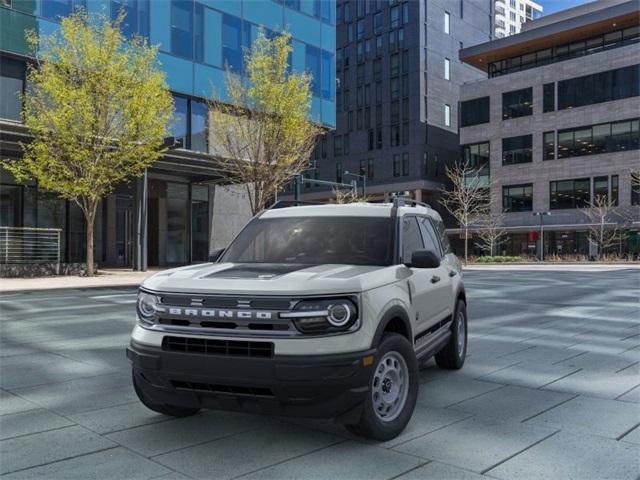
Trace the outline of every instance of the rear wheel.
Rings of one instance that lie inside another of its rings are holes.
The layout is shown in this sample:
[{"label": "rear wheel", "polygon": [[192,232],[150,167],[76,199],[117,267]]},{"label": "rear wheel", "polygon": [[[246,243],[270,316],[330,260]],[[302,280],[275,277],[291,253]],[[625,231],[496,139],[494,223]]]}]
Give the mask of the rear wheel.
[{"label": "rear wheel", "polygon": [[467,320],[466,305],[464,301],[458,300],[452,326],[452,334],[448,342],[442,350],[435,355],[436,364],[441,368],[446,369],[460,369],[463,365],[465,361],[467,348]]},{"label": "rear wheel", "polygon": [[418,369],[415,354],[411,345],[406,338],[398,334],[389,333],[384,336],[377,352],[375,365],[372,371],[369,387],[369,392],[364,403],[361,417],[358,423],[354,425],[346,425],[347,429],[358,435],[378,440],[388,440],[397,436],[403,431],[410,419],[414,410],[418,391]]},{"label": "rear wheel", "polygon": [[195,415],[201,409],[197,408],[187,408],[173,405],[163,404],[159,404],[152,401],[144,394],[138,383],[135,373],[132,372],[132,378],[135,391],[140,401],[149,409],[167,416],[178,417],[185,417]]}]

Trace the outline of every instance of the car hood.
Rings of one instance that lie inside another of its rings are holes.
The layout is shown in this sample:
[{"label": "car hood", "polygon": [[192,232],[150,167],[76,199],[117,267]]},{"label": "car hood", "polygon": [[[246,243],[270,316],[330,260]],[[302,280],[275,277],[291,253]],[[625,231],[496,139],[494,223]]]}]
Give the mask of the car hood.
[{"label": "car hood", "polygon": [[355,293],[378,287],[396,281],[397,266],[362,266],[330,264],[326,265],[270,264],[206,263],[162,271],[146,279],[141,286],[152,291],[168,292],[214,294],[284,295],[294,294],[299,295]]}]

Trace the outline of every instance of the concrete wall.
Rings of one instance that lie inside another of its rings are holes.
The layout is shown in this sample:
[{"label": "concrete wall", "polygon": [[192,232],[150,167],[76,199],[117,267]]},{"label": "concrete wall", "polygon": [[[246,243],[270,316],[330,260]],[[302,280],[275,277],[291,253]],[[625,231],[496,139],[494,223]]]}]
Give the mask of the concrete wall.
[{"label": "concrete wall", "polygon": [[[492,209],[496,212],[501,211],[502,186],[526,183],[533,183],[533,211],[549,211],[549,181],[590,177],[605,175],[619,175],[619,199],[621,207],[629,207],[631,194],[630,171],[640,169],[640,152],[630,151],[543,161],[543,132],[567,128],[583,126],[638,117],[640,110],[640,98],[638,97],[546,113],[542,112],[543,84],[614,69],[640,63],[640,50],[636,44],[578,58],[464,85],[461,90],[461,101],[490,95],[490,123],[461,128],[460,143],[465,144],[490,141],[491,157],[490,163],[492,182]],[[533,134],[533,163],[502,166],[502,138],[520,135]],[[502,121],[502,93],[533,86],[533,115]],[[554,210],[551,217],[545,218],[545,224],[568,224],[585,223],[585,216],[577,210]],[[510,225],[536,225],[538,220],[529,212],[505,213],[505,224]]]}]

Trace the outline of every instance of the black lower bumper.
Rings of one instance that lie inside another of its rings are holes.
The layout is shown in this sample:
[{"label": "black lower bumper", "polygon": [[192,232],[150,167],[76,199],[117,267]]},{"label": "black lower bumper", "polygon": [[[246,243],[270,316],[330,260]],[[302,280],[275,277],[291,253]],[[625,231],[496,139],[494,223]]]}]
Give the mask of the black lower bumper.
[{"label": "black lower bumper", "polygon": [[375,354],[375,350],[336,355],[308,356],[276,356],[269,358],[253,358],[174,352],[132,343],[127,350],[127,356],[131,362],[138,386],[149,399],[156,403],[188,407],[241,411],[274,415],[326,418],[336,418],[347,423],[359,419],[360,407],[368,391],[372,362],[363,362],[363,358]]}]

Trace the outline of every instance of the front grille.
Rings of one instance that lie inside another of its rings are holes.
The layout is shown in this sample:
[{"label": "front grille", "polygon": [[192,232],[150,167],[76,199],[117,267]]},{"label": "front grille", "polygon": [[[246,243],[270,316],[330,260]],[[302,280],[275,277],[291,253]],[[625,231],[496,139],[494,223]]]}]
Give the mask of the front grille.
[{"label": "front grille", "polygon": [[208,339],[167,336],[163,338],[162,349],[168,351],[212,355],[250,357],[257,357],[268,358],[273,357],[274,348],[274,344],[270,342],[238,341],[230,340]]},{"label": "front grille", "polygon": [[[285,297],[246,297],[234,296],[230,297],[222,296],[191,295],[169,294],[161,295],[161,302],[166,305],[187,307],[197,305],[209,308],[236,308],[241,304],[247,305],[254,309],[289,310],[292,299]],[[193,300],[197,300],[196,304]]]},{"label": "front grille", "polygon": [[203,392],[220,393],[236,395],[242,395],[266,397],[274,397],[274,394],[270,388],[262,387],[238,386],[228,385],[210,384],[191,382],[172,380],[171,383],[174,388],[182,390],[198,391]]}]

